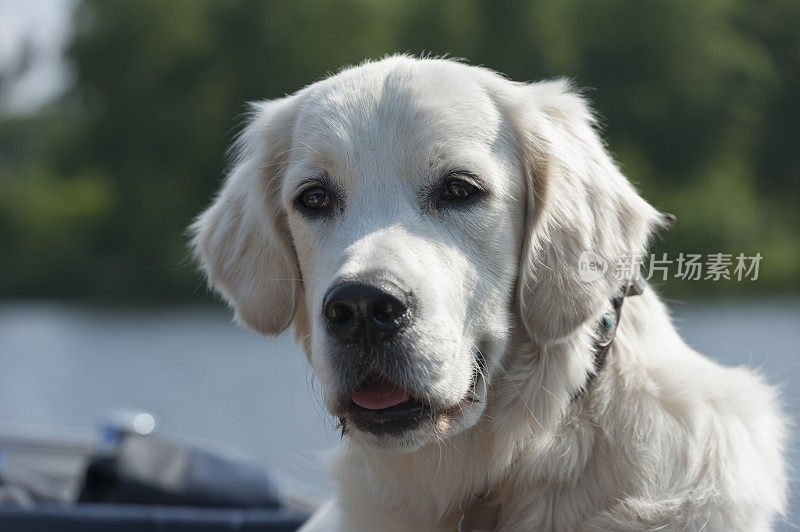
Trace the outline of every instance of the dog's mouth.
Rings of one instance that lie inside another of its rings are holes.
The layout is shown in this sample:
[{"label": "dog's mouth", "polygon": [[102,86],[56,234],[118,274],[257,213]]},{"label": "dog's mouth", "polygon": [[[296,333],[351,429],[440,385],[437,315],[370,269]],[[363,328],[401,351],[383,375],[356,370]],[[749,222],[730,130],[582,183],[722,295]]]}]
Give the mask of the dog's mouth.
[{"label": "dog's mouth", "polygon": [[423,401],[413,396],[410,391],[383,376],[371,373],[356,389],[351,395],[346,408],[346,416],[358,429],[376,434],[398,435],[407,430],[415,428],[420,425],[424,418],[432,414],[432,409]]},{"label": "dog's mouth", "polygon": [[351,399],[354,404],[366,410],[378,412],[388,411],[399,406],[412,401],[410,392],[402,387],[385,378],[376,375],[365,380],[351,395]]},{"label": "dog's mouth", "polygon": [[398,436],[407,431],[418,428],[426,419],[439,423],[449,423],[449,419],[460,412],[467,404],[477,402],[478,398],[475,390],[483,374],[477,367],[474,372],[471,386],[464,398],[457,405],[447,408],[438,408],[413,393],[385,376],[375,373],[370,373],[352,393],[344,409],[342,420],[344,426],[350,421],[360,430],[379,435]]}]

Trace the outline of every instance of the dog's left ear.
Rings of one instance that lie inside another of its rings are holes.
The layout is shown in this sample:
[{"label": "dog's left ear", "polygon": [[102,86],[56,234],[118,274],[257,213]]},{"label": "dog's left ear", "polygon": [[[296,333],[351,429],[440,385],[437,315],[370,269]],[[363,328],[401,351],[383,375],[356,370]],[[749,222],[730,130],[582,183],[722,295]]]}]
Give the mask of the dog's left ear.
[{"label": "dog's left ear", "polygon": [[250,118],[237,143],[235,163],[213,203],[191,225],[193,249],[212,287],[219,292],[234,310],[237,321],[263,334],[278,334],[288,327],[302,312],[302,283],[299,276],[296,256],[280,203],[280,175],[286,166],[291,144],[291,135],[299,104],[298,96],[288,96],[281,99],[253,104]]},{"label": "dog's left ear", "polygon": [[[609,300],[620,292],[622,284],[615,266],[642,254],[653,231],[667,226],[665,218],[640,197],[609,156],[596,129],[596,120],[584,99],[573,91],[567,82],[560,80],[511,87],[504,94],[506,112],[518,137],[527,193],[527,203],[524,238],[517,292],[521,320],[530,338],[542,345],[556,343],[567,337],[585,322],[599,316],[608,306]],[[605,261],[605,272],[596,273]],[[583,264],[588,258],[593,264]]]}]

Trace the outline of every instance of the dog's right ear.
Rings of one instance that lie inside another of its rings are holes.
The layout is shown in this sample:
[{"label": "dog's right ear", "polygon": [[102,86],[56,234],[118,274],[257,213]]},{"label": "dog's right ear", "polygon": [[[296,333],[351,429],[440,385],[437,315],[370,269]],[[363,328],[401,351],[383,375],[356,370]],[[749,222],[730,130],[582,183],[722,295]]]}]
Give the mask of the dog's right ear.
[{"label": "dog's right ear", "polygon": [[286,165],[286,153],[290,150],[292,132],[298,105],[296,95],[252,105],[250,119],[236,143],[234,165],[223,186],[210,207],[197,218],[190,228],[194,252],[207,276],[209,285],[221,294],[234,310],[236,320],[263,334],[279,334],[292,323],[296,306],[302,299],[297,260],[280,203],[280,174]]},{"label": "dog's right ear", "polygon": [[[527,207],[524,241],[517,292],[520,319],[529,337],[542,345],[551,345],[563,341],[584,324],[599,317],[612,299],[620,293],[623,283],[637,277],[639,265],[618,273],[615,266],[642,256],[653,231],[666,228],[674,218],[665,218],[641,197],[615,164],[596,129],[596,121],[587,102],[564,79],[525,85],[514,85],[506,97],[505,108],[518,137],[527,193]],[[596,257],[605,264],[596,277],[585,276],[580,268],[587,256]]]}]

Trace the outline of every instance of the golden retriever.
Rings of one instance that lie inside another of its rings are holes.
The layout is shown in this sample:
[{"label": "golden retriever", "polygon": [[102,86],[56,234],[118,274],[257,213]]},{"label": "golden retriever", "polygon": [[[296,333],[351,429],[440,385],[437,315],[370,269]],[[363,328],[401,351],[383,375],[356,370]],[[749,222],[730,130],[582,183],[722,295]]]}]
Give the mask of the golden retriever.
[{"label": "golden retriever", "polygon": [[662,302],[650,287],[635,285],[607,268],[590,280],[578,270],[581,255],[587,252],[611,262],[643,253],[652,233],[671,221],[640,197],[606,152],[588,103],[563,80],[525,84],[513,82],[487,69],[449,60],[396,56],[350,68],[281,99],[256,104],[236,147],[236,161],[217,198],[192,226],[194,247],[211,284],[231,305],[238,321],[263,334],[277,334],[292,325],[323,388],[325,405],[341,422],[345,440],[336,463],[336,494],[304,525],[306,531],[767,530],[785,505],[784,424],[773,390],[750,370],[723,368],[692,350],[679,337]]}]

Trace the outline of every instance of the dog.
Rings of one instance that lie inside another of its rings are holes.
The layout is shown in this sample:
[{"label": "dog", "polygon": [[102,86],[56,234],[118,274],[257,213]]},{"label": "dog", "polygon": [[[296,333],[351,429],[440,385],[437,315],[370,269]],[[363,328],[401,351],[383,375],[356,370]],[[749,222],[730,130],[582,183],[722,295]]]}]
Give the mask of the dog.
[{"label": "dog", "polygon": [[280,99],[255,104],[236,144],[233,165],[217,197],[191,226],[194,250],[211,286],[231,305],[237,321],[262,334],[275,335],[292,326],[323,389],[325,407],[340,421],[345,441],[334,464],[336,493],[304,526],[304,531],[769,530],[786,505],[783,453],[786,431],[776,392],[750,369],[722,367],[692,350],[680,339],[660,298],[642,279],[622,278],[610,266],[587,280],[578,263],[586,251],[609,262],[642,255],[652,235],[673,222],[645,201],[622,174],[600,140],[595,116],[584,98],[565,80],[519,84],[485,68],[453,60],[399,55],[349,68]]}]

